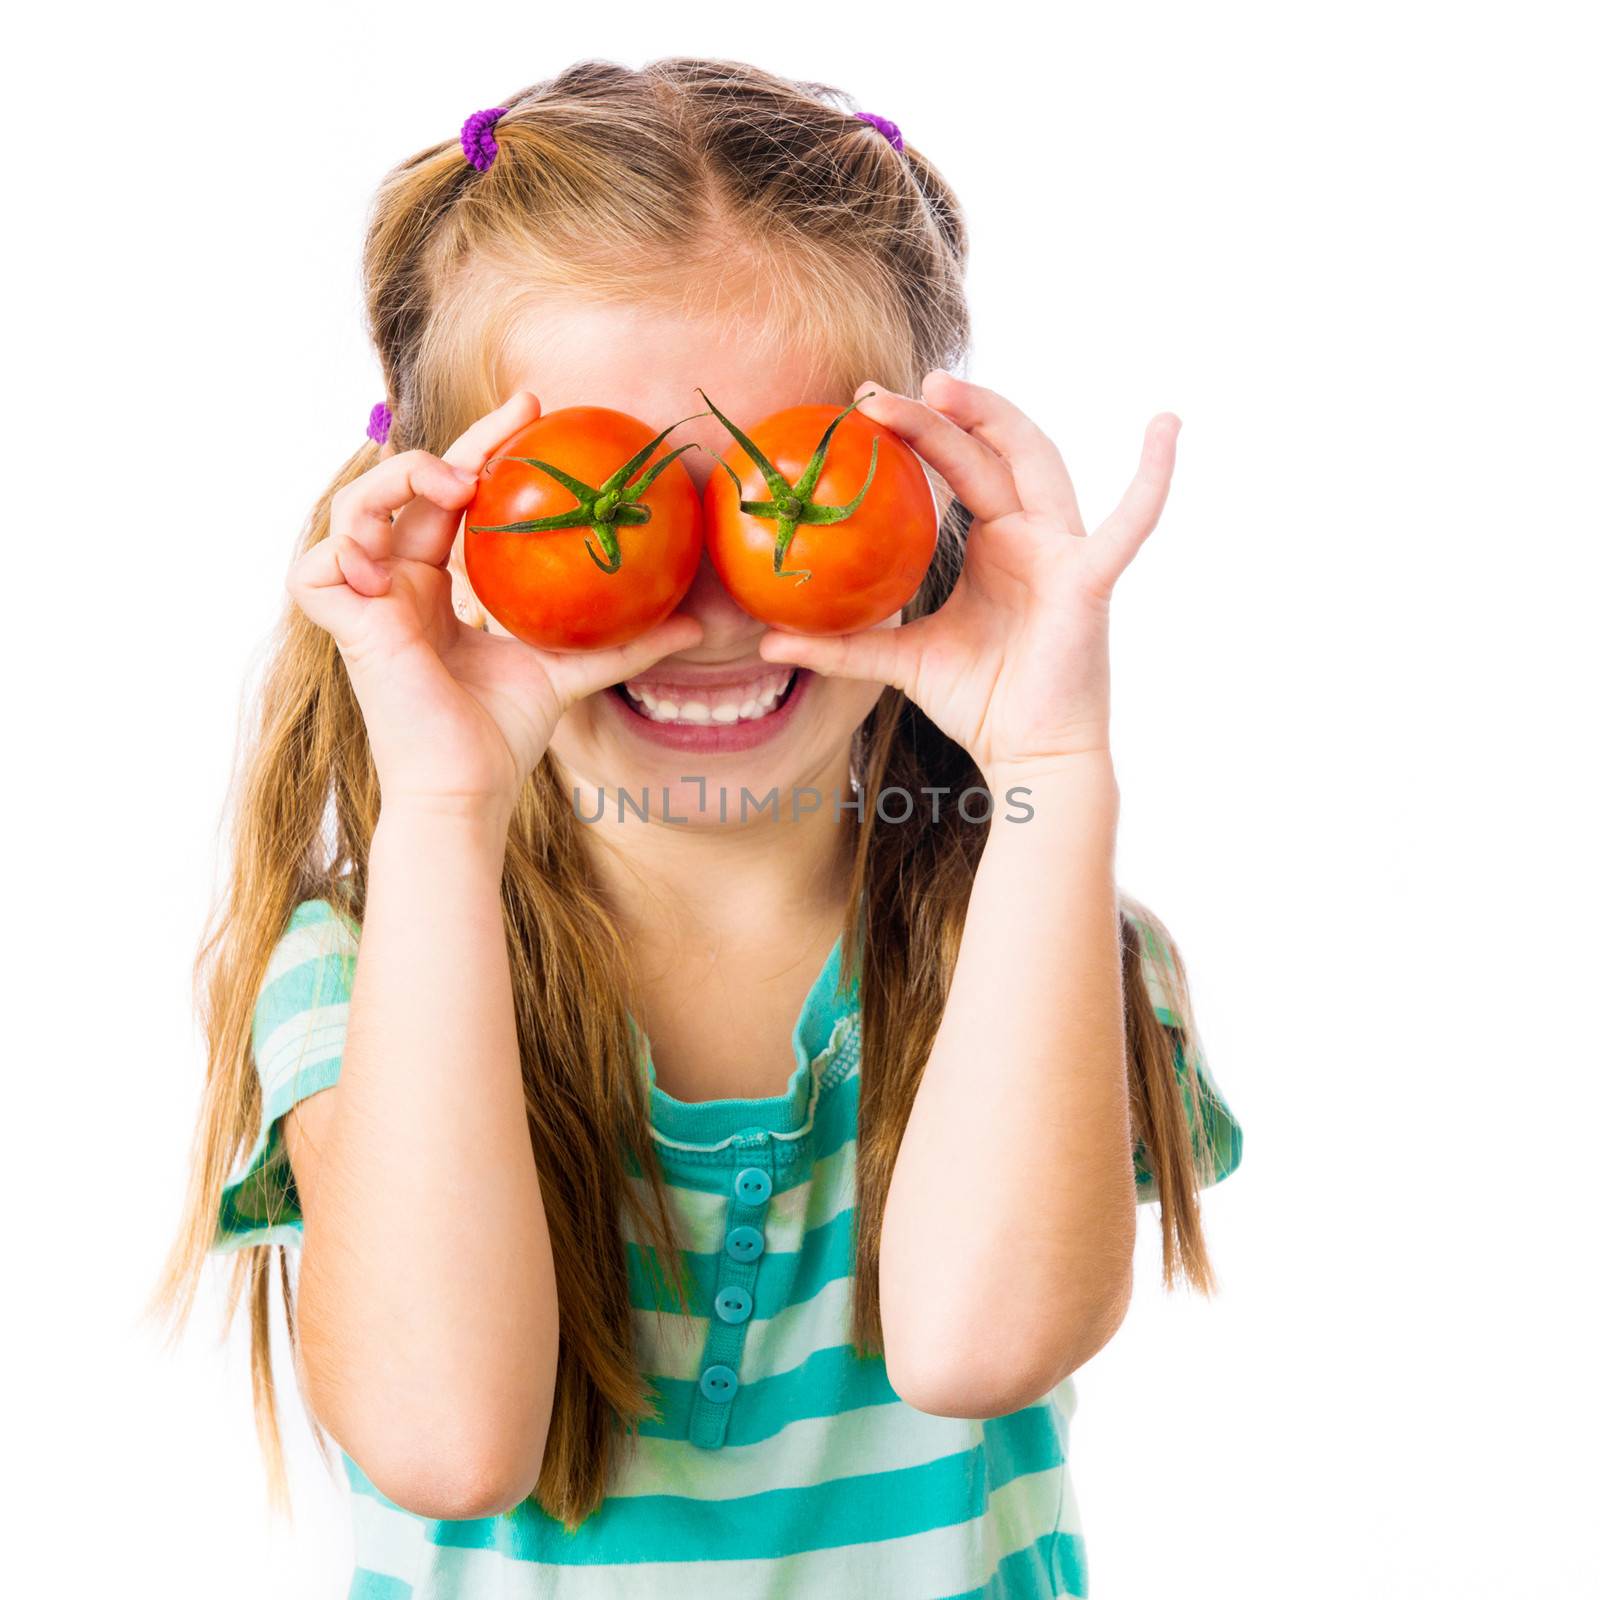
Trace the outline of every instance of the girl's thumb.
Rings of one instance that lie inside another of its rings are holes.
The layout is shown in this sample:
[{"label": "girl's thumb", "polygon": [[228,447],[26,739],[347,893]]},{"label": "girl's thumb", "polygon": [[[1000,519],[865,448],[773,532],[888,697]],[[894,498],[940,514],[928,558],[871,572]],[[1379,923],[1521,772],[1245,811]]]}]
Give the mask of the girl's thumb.
[{"label": "girl's thumb", "polygon": [[874,628],[851,634],[825,637],[790,633],[772,629],[762,636],[758,648],[763,659],[780,664],[791,664],[823,675],[863,681],[874,681],[904,689],[908,681],[908,650],[899,628]]}]

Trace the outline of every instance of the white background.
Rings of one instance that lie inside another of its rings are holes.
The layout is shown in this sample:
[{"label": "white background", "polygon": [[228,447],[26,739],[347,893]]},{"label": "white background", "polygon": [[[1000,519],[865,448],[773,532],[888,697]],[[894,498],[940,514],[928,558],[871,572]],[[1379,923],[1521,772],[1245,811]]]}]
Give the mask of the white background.
[{"label": "white background", "polygon": [[312,1457],[283,1356],[299,1521],[271,1525],[250,1423],[242,1321],[220,1349],[210,1302],[174,1355],[134,1321],[174,1225],[203,1068],[187,975],[210,889],[240,694],[273,619],[295,530],[383,390],[358,320],[357,252],[367,199],[390,164],[578,57],[714,53],[837,84],[894,121],[954,182],[973,230],[974,377],[1018,401],[1060,442],[1091,521],[1108,510],[1133,470],[1145,421],[1168,407],[1185,419],[1168,511],[1119,592],[1115,655],[1123,882],[1162,912],[1187,952],[1208,1052],[1246,1131],[1244,1165],[1206,1203],[1224,1293],[1211,1303],[1161,1292],[1147,1217],[1136,1304],[1116,1341],[1081,1372],[1071,1455],[1097,1597],[1596,1595],[1593,1531],[1594,793],[1596,323],[1594,35],[1579,5],[1110,5],[1070,8],[580,8],[517,5],[267,6],[76,6],[9,38],[6,426],[11,555],[4,631],[9,860],[7,1262],[11,1592],[342,1597],[349,1566],[345,1503]]}]

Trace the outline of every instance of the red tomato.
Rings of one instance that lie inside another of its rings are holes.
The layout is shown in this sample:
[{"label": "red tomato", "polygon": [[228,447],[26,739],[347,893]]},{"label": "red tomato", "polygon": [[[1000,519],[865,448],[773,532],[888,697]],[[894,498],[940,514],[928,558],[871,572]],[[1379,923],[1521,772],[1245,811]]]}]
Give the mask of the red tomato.
[{"label": "red tomato", "polygon": [[512,437],[486,465],[465,516],[464,552],[467,575],[480,602],[509,632],[530,646],[574,652],[614,646],[636,637],[671,614],[691,584],[701,557],[703,519],[699,496],[679,457],[689,444],[656,458],[665,436],[629,414],[603,407],[573,406],[542,416]]},{"label": "red tomato", "polygon": [[703,494],[706,545],[723,584],[746,613],[775,626],[800,633],[830,635],[867,628],[898,612],[915,593],[932,559],[939,526],[933,492],[919,457],[897,434],[850,408],[811,403],[776,412],[744,434],[707,398],[707,404],[740,443],[709,481]]}]

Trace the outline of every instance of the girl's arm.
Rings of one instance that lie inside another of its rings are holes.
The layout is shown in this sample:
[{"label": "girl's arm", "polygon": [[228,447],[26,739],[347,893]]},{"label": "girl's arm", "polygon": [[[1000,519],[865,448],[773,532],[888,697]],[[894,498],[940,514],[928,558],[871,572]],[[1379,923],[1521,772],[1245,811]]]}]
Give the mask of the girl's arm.
[{"label": "girl's arm", "polygon": [[305,1126],[285,1133],[306,1222],[297,1307],[306,1395],[314,1411],[382,1492],[421,1516],[457,1519],[491,1514],[530,1494],[540,1468],[551,1409],[558,1342],[558,1307],[550,1246],[528,1129],[500,902],[500,877],[509,814],[492,804],[403,801],[384,807],[371,844],[368,886],[342,1066],[336,1086],[304,1102]]},{"label": "girl's arm", "polygon": [[384,1494],[417,1515],[454,1520],[493,1514],[527,1497],[541,1470],[555,1386],[560,1320],[550,1243],[530,1136],[500,900],[503,855],[515,800],[567,705],[699,640],[699,623],[677,616],[619,649],[555,656],[464,626],[452,609],[447,559],[477,475],[492,452],[539,413],[536,398],[521,392],[467,431],[443,456],[392,452],[334,497],[329,536],[308,548],[291,573],[289,590],[307,617],[333,635],[363,716],[383,802],[373,841],[339,1082],[305,1100],[284,1135],[305,1218],[297,1312],[302,1380],[311,1409]]},{"label": "girl's arm", "polygon": [[[1039,1399],[1110,1339],[1123,1318],[1130,1292],[1135,1200],[1124,1046],[1119,925],[1112,855],[1119,798],[1108,755],[1088,752],[1046,770],[995,769],[985,774],[995,798],[995,819],[977,872],[946,1008],[894,1168],[881,1237],[880,1292],[891,1383],[910,1404],[941,1415],[1001,1416]],[[1028,791],[1009,807],[1005,796],[1016,787]]]},{"label": "girl's arm", "polygon": [[[886,1362],[894,1389],[921,1409],[949,1415],[997,1416],[1039,1399],[1106,1342],[1121,1320],[1130,1293],[1135,1201],[1120,984],[1120,942],[1113,864],[1117,795],[1109,752],[1109,606],[1113,585],[1157,522],[1170,483],[1179,419],[1164,413],[1148,425],[1138,473],[1114,512],[1089,536],[1060,452],[1036,424],[996,392],[936,370],[924,379],[921,400],[863,382],[859,409],[909,441],[972,514],[962,574],[942,608],[907,624],[829,638],[768,633],[760,646],[767,659],[897,686],[972,756],[996,800],[946,1006],[891,1178],[880,1244],[880,1295]],[[1030,819],[1007,822],[1006,790],[1026,786]]]}]

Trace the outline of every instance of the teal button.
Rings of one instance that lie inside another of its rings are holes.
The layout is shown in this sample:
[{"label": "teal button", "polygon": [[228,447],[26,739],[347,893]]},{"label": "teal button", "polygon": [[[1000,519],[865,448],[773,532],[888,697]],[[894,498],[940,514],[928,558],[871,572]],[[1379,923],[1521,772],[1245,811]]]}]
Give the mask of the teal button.
[{"label": "teal button", "polygon": [[771,1180],[767,1173],[758,1168],[748,1167],[738,1173],[734,1183],[734,1194],[741,1202],[751,1205],[761,1204],[769,1198],[772,1187]]},{"label": "teal button", "polygon": [[702,1393],[712,1401],[725,1402],[731,1399],[738,1385],[738,1379],[733,1370],[725,1365],[718,1364],[709,1367],[702,1373],[699,1384]]},{"label": "teal button", "polygon": [[747,1225],[739,1225],[728,1232],[725,1242],[726,1252],[736,1261],[747,1262],[756,1259],[764,1250],[764,1239],[759,1231]]},{"label": "teal button", "polygon": [[724,1322],[734,1324],[741,1323],[750,1316],[753,1305],[752,1297],[745,1289],[735,1286],[729,1286],[722,1289],[716,1296],[714,1303],[717,1314]]}]

